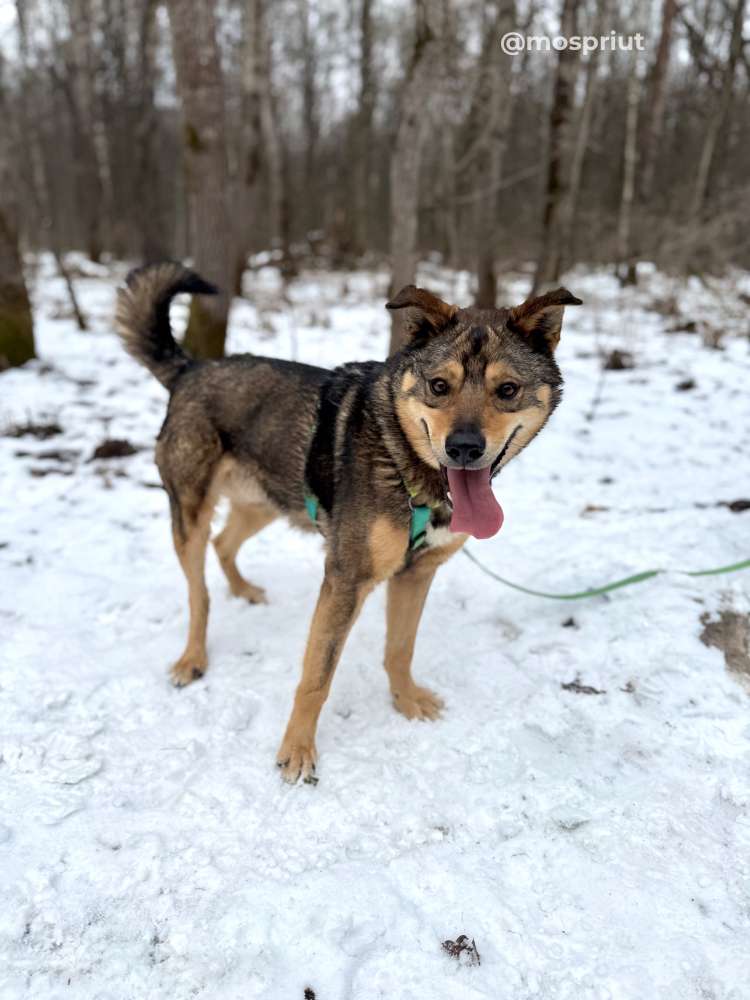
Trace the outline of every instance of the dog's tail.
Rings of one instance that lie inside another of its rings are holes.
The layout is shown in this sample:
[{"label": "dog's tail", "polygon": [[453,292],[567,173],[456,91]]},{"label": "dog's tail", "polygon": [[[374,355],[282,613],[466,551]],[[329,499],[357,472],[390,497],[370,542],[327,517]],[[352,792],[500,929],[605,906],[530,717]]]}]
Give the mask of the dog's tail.
[{"label": "dog's tail", "polygon": [[175,340],[170,326],[169,313],[170,302],[175,295],[183,292],[195,294],[217,294],[218,289],[178,262],[165,262],[139,268],[130,272],[123,287],[118,290],[116,317],[117,329],[127,351],[150,371],[165,387],[171,390],[182,373],[194,362]]}]

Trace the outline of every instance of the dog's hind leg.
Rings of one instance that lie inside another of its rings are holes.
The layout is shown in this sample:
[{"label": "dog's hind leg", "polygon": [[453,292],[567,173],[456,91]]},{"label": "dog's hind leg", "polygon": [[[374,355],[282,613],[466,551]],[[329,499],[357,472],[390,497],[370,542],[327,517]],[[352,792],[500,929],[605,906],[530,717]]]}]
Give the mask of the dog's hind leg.
[{"label": "dog's hind leg", "polygon": [[170,676],[175,686],[182,687],[201,677],[207,668],[206,636],[209,607],[209,596],[205,581],[205,555],[210,533],[211,520],[214,504],[212,498],[206,498],[195,515],[189,518],[182,514],[181,523],[173,524],[173,533],[175,549],[188,584],[190,622],[187,644],[182,655],[172,668]]},{"label": "dog's hind leg", "polygon": [[384,665],[388,676],[394,707],[409,719],[437,719],[444,704],[430,689],[416,685],[410,672],[417,631],[426,599],[437,568],[464,543],[465,535],[446,546],[432,549],[417,557],[414,563],[389,579],[387,586],[387,635]]},{"label": "dog's hind leg", "polygon": [[233,502],[224,529],[215,539],[213,543],[223,571],[228,581],[231,593],[238,597],[243,597],[253,604],[266,603],[265,591],[246,580],[240,573],[236,563],[236,556],[243,542],[257,533],[274,520],[278,514],[273,508],[264,504],[238,504]]}]

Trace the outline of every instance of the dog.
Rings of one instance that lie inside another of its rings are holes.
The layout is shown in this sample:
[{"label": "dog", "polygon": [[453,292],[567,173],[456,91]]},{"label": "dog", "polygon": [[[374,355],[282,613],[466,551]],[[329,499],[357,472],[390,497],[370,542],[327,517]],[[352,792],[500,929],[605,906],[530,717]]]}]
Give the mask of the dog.
[{"label": "dog", "polygon": [[206,634],[209,605],[204,566],[213,510],[222,495],[230,500],[228,520],[213,544],[232,593],[253,603],[265,602],[265,591],[242,577],[235,561],[241,544],[281,515],[299,529],[320,532],[325,541],[325,570],[290,716],[276,760],[285,781],[316,783],[316,728],[345,640],[368,593],[387,580],[387,629],[385,665],[394,707],[409,719],[436,719],[444,702],[412,678],[411,663],[418,623],[436,569],[462,547],[469,535],[484,539],[498,532],[503,516],[490,482],[542,429],[561,398],[562,378],[555,357],[565,306],[582,302],[562,287],[510,309],[460,308],[410,284],[385,305],[404,318],[407,345],[385,362],[346,363],[332,371],[285,360],[243,354],[205,363],[191,359],[174,340],[169,321],[169,304],[176,293],[211,294],[217,289],[178,263],[164,263],[133,271],[118,294],[117,328],[127,350],[170,391],[169,405],[156,445],[156,462],[169,500],[175,549],[188,583],[190,620],[186,648],[171,670],[172,683],[182,687],[201,677],[207,667]]}]

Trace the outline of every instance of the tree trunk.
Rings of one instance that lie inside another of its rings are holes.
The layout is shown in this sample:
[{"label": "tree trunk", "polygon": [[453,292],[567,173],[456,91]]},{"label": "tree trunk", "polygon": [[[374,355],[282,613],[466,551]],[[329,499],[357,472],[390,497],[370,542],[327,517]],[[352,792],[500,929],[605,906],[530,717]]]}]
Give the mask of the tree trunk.
[{"label": "tree trunk", "polygon": [[[562,224],[568,192],[568,172],[566,166],[570,141],[570,128],[575,88],[575,80],[579,55],[568,47],[559,51],[553,98],[550,116],[547,175],[542,232],[542,243],[532,291],[538,291],[558,282],[561,270]],[[566,37],[576,35],[577,12],[580,0],[563,0],[561,16],[560,35]]]},{"label": "tree trunk", "polygon": [[311,21],[311,0],[298,0],[301,21],[302,77],[302,99],[304,146],[304,175],[305,195],[303,203],[302,216],[307,235],[318,224],[319,218],[318,202],[320,193],[316,169],[320,125],[319,120],[317,91],[315,75],[316,71],[315,34],[314,27]]},{"label": "tree trunk", "polygon": [[647,206],[651,200],[656,161],[662,136],[666,98],[667,73],[670,55],[673,23],[677,9],[677,0],[664,0],[662,10],[661,29],[657,52],[651,74],[650,89],[650,97],[646,109],[646,119],[643,131],[644,139],[642,150],[642,166],[640,184],[642,202]]},{"label": "tree trunk", "polygon": [[248,217],[257,219],[259,204],[259,190],[262,172],[262,113],[263,85],[262,74],[264,41],[261,28],[264,16],[263,0],[245,0],[242,9],[242,63],[240,80],[242,117],[240,140],[240,164],[236,195],[238,209],[233,220],[235,224],[235,273],[234,288],[235,294],[241,294],[242,279],[250,246],[250,237],[246,222]]},{"label": "tree trunk", "polygon": [[[584,95],[576,132],[571,160],[567,199],[562,213],[561,254],[561,269],[573,258],[574,246],[574,231],[577,215],[583,172],[589,141],[595,101],[599,66],[598,55],[599,49],[589,52],[586,66]],[[601,36],[605,28],[604,19],[605,8],[601,8],[592,32],[594,36]]]},{"label": "tree trunk", "polygon": [[60,85],[67,102],[73,130],[74,146],[72,153],[77,181],[76,190],[77,209],[81,218],[86,221],[85,248],[90,260],[98,262],[104,249],[105,191],[103,180],[107,172],[101,161],[101,124],[96,99],[96,69],[92,48],[94,30],[90,0],[72,0],[68,8],[71,37],[70,41],[72,57],[68,62],[63,77],[57,76],[56,82]]},{"label": "tree trunk", "polygon": [[[403,286],[415,282],[418,248],[419,173],[422,147],[429,121],[429,102],[431,89],[434,85],[438,43],[428,18],[428,0],[415,0],[416,16],[416,30],[414,48],[401,99],[400,119],[390,162],[391,290],[393,295]],[[403,347],[405,335],[402,311],[393,311],[389,355]]]},{"label": "tree trunk", "polygon": [[193,296],[191,303],[190,316],[184,345],[195,357],[218,358],[223,356],[233,276],[233,242],[226,201],[228,174],[223,86],[216,31],[214,0],[194,4],[187,0],[169,0],[168,6],[171,24],[178,91],[182,102],[190,247],[195,268],[202,276],[219,286],[220,294],[214,297]]},{"label": "tree trunk", "polygon": [[[17,179],[12,171],[7,143],[0,143],[0,371],[6,368],[23,364],[35,356],[35,350],[31,309],[24,279],[21,253],[19,246],[16,203]],[[2,75],[2,57],[0,53],[0,113],[5,121],[7,113]]]},{"label": "tree trunk", "polygon": [[11,220],[11,211],[0,205],[0,371],[6,368],[23,364],[35,356],[35,350],[31,309],[23,275],[21,255],[19,251],[17,230]]},{"label": "tree trunk", "polygon": [[618,248],[618,258],[621,270],[620,275],[622,283],[631,285],[636,283],[636,263],[632,254],[631,237],[632,212],[635,190],[635,182],[637,161],[638,115],[641,86],[637,53],[633,53],[630,76],[628,81],[626,123],[626,130],[623,154],[623,178],[617,234]]},{"label": "tree trunk", "polygon": [[165,230],[164,208],[161,202],[159,187],[156,182],[159,172],[158,121],[155,99],[157,50],[156,15],[159,0],[141,0],[139,32],[138,87],[138,102],[136,110],[134,154],[135,166],[133,186],[142,256],[145,262],[159,261],[173,255],[172,240]]},{"label": "tree trunk", "polygon": [[513,67],[512,59],[508,56],[498,57],[496,50],[497,40],[515,26],[515,0],[499,0],[495,18],[488,33],[491,43],[487,50],[487,60],[480,72],[487,77],[483,132],[484,139],[480,153],[477,157],[477,184],[490,188],[488,194],[477,202],[477,274],[478,284],[475,305],[484,308],[495,308],[497,295],[496,253],[498,242],[498,202],[509,127],[511,122],[513,97],[511,88]]},{"label": "tree trunk", "polygon": [[355,156],[354,169],[353,211],[354,215],[354,248],[360,255],[369,245],[369,215],[371,206],[372,168],[371,156],[372,136],[372,126],[375,103],[375,89],[372,56],[372,0],[361,0],[359,31],[360,35],[360,50],[359,67],[360,77],[358,111],[356,117],[354,151]]},{"label": "tree trunk", "polygon": [[736,67],[742,53],[743,43],[743,25],[745,0],[737,0],[733,16],[729,55],[722,77],[721,89],[718,104],[708,122],[701,154],[699,159],[689,218],[693,228],[698,227],[706,198],[710,173],[719,138],[726,124],[731,105]]},{"label": "tree trunk", "polygon": [[[21,83],[18,108],[19,120],[19,148],[22,177],[27,197],[26,202],[32,206],[31,219],[26,219],[27,233],[32,232],[37,239],[45,235],[66,286],[79,330],[84,331],[88,328],[85,316],[80,306],[69,270],[66,266],[59,245],[56,229],[52,222],[52,211],[46,179],[46,163],[39,145],[37,129],[29,114],[29,100],[33,87],[33,77],[29,70],[30,61],[27,10],[25,0],[16,0]],[[29,222],[36,225],[32,230]]]}]

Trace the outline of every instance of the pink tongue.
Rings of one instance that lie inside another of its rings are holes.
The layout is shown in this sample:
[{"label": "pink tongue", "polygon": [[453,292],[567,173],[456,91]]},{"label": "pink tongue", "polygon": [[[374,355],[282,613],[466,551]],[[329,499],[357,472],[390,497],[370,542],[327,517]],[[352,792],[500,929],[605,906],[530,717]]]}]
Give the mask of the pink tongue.
[{"label": "pink tongue", "polygon": [[490,467],[478,470],[456,469],[448,468],[447,472],[453,508],[450,527],[453,532],[471,534],[478,539],[493,537],[501,528],[505,516],[492,491],[490,483]]}]

